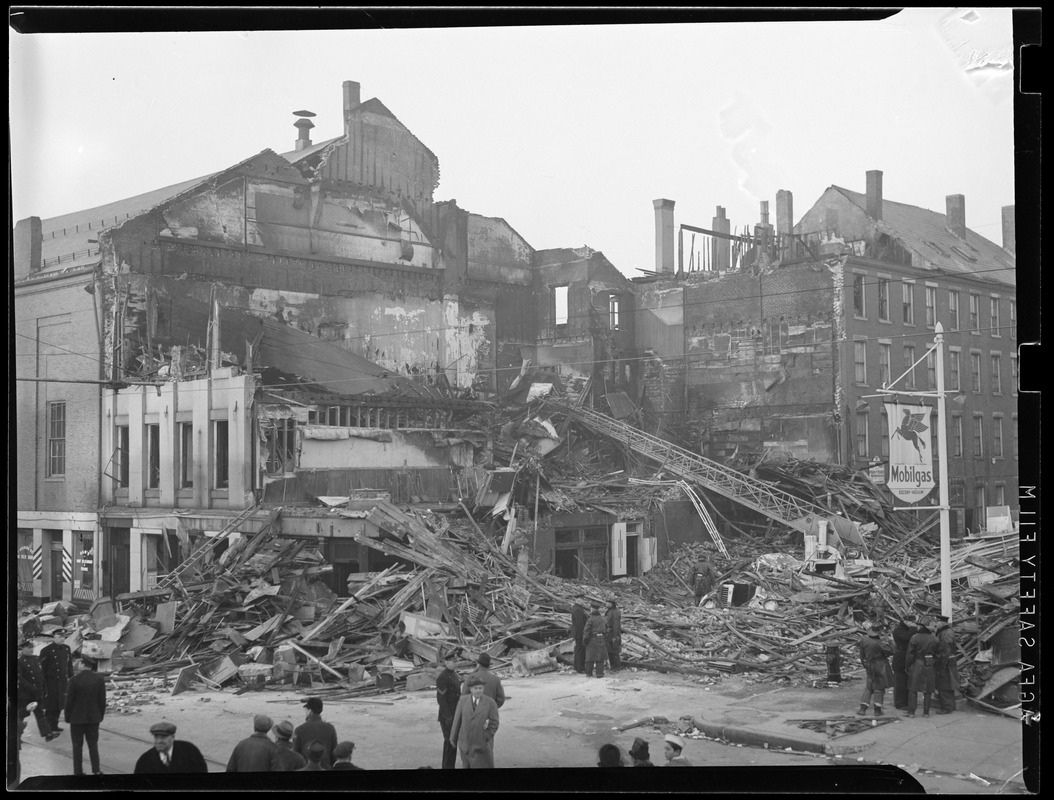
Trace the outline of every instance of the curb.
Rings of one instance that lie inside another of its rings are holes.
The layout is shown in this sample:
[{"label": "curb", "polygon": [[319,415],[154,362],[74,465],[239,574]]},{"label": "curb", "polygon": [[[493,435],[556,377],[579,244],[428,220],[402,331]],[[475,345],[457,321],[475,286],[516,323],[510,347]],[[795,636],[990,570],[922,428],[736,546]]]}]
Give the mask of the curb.
[{"label": "curb", "polygon": [[772,733],[765,733],[745,728],[708,723],[693,716],[693,726],[708,737],[743,745],[765,748],[766,744],[770,748],[789,749],[822,754],[829,754],[827,743],[814,741]]}]

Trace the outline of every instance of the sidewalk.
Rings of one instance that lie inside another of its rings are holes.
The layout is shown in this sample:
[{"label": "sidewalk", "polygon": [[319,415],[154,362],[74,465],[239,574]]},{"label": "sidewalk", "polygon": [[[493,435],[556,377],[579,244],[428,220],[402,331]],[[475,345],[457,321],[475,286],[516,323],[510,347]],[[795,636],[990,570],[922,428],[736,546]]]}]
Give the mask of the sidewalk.
[{"label": "sidewalk", "polygon": [[716,691],[708,692],[706,708],[694,716],[695,726],[705,737],[750,746],[821,753],[850,762],[878,763],[964,776],[974,775],[991,782],[991,791],[997,791],[1006,780],[1014,783],[1006,789],[1024,790],[1021,772],[1023,766],[1021,722],[975,709],[960,697],[954,714],[923,717],[920,706],[914,718],[906,718],[890,704],[884,708],[885,717],[896,720],[851,734],[829,738],[827,733],[804,728],[792,721],[854,716],[859,705],[860,683],[853,680],[833,689],[821,683],[819,688],[790,687],[769,689],[739,700]]}]

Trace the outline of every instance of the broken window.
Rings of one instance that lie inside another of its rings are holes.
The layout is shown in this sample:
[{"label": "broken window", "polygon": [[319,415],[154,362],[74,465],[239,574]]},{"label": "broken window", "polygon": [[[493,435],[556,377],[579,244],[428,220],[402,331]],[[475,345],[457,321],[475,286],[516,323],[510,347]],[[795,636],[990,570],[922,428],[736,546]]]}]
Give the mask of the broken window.
[{"label": "broken window", "polygon": [[146,489],[158,489],[160,484],[160,424],[147,424],[145,428],[147,471]]},{"label": "broken window", "polygon": [[227,489],[229,485],[229,423],[225,420],[217,420],[213,422],[214,444],[214,477],[213,488],[218,489]]},{"label": "broken window", "polygon": [[853,277],[853,303],[855,316],[861,318],[865,317],[865,276],[861,274],[855,274]]},{"label": "broken window", "polygon": [[292,419],[274,419],[267,421],[264,431],[266,452],[266,463],[265,468],[268,475],[280,475],[294,472],[296,467],[296,421]]},{"label": "broken window", "polygon": [[568,286],[558,286],[552,288],[553,298],[553,318],[555,326],[566,326],[568,323]]},{"label": "broken window", "polygon": [[130,455],[129,432],[129,426],[125,425],[118,425],[116,428],[116,444],[114,458],[115,462],[117,483],[119,487],[127,488],[129,484],[129,459]]},{"label": "broken window", "polygon": [[192,488],[194,471],[193,458],[193,423],[188,422],[179,424],[180,459],[179,463],[180,467],[179,484],[180,488]]},{"label": "broken window", "polygon": [[613,331],[618,331],[620,327],[619,312],[620,314],[620,299],[617,294],[611,293],[608,298],[609,312],[609,328]]},{"label": "broken window", "polygon": [[555,531],[555,555],[554,572],[558,577],[589,580],[605,580],[609,577],[608,568],[608,544],[609,534],[607,526],[594,526],[585,528],[561,529]]}]

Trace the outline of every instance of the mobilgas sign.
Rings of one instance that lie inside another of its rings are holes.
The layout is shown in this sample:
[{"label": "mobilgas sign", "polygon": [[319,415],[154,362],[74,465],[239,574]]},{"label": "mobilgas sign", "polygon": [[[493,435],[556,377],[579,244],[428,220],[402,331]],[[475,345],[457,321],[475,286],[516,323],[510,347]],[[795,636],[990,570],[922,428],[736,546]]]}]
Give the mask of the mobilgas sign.
[{"label": "mobilgas sign", "polygon": [[932,440],[931,409],[927,406],[886,403],[889,428],[889,475],[887,486],[896,497],[906,503],[914,504],[924,499],[936,485],[932,460]]}]

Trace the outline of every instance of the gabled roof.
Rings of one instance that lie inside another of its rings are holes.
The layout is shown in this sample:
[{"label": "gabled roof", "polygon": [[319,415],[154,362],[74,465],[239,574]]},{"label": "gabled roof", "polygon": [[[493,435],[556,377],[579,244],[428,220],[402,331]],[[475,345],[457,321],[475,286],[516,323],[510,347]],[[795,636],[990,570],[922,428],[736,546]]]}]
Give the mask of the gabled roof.
[{"label": "gabled roof", "polygon": [[352,113],[369,112],[387,116],[398,123],[431,155],[435,158],[435,154],[400,120],[377,98],[372,98],[358,105]]},{"label": "gabled roof", "polygon": [[[877,222],[878,230],[896,239],[927,262],[934,269],[953,274],[957,273],[981,280],[1016,285],[1016,260],[1013,255],[974,231],[967,229],[965,241],[948,230],[947,215],[910,205],[882,199],[882,219]],[[837,191],[866,212],[866,195],[836,186],[831,186]]]}]

